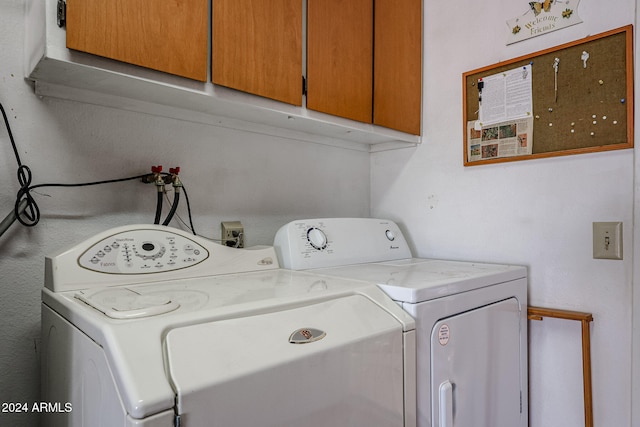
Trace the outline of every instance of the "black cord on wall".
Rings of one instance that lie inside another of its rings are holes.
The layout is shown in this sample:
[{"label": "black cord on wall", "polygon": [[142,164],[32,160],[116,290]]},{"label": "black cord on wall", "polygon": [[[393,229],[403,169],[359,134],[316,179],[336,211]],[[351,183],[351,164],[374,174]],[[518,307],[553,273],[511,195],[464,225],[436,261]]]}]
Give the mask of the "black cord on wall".
[{"label": "black cord on wall", "polygon": [[[147,181],[149,174],[145,174],[122,178],[80,183],[48,183],[32,185],[32,173],[29,167],[22,163],[11,129],[5,110],[0,102],[0,108],[10,140],[18,166],[17,172],[17,176],[20,187],[17,193],[16,201],[14,206],[13,215],[22,225],[29,227],[35,226],[40,221],[40,209],[31,194],[32,190],[45,187],[66,187],[64,188],[91,186],[128,181],[137,180]],[[182,184],[181,185],[186,199],[191,231],[195,235],[196,233],[193,224],[190,205],[186,190]],[[5,221],[1,222],[7,227],[0,231],[0,236],[13,221]],[[167,225],[176,209],[172,207],[171,217],[168,216],[169,221],[166,221]]]}]

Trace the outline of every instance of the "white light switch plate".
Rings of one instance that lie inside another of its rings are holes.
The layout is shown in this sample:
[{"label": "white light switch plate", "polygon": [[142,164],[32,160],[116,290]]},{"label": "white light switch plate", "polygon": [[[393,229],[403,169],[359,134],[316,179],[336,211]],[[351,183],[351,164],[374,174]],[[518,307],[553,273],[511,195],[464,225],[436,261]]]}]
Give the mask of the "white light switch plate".
[{"label": "white light switch plate", "polygon": [[593,222],[593,259],[610,259],[621,260],[623,259],[622,240],[622,222]]}]

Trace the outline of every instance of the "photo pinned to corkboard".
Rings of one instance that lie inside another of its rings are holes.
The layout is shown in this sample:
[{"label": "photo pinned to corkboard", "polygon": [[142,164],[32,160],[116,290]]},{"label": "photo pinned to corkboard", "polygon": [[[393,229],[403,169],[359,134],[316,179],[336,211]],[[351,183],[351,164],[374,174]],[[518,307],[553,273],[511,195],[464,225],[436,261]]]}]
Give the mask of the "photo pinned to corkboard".
[{"label": "photo pinned to corkboard", "polygon": [[631,25],[468,72],[463,75],[464,166],[633,148],[633,29]]}]

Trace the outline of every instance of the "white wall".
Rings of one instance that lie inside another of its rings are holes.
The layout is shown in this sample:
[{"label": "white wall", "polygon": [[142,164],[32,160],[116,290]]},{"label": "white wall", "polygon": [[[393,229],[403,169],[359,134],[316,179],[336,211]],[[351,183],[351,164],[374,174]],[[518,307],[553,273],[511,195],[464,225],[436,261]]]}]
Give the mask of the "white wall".
[{"label": "white wall", "polygon": [[[594,415],[596,426],[631,426],[631,356],[634,172],[634,151],[629,150],[469,167],[463,167],[462,112],[462,73],[471,70],[633,23],[635,15],[635,1],[628,0],[603,3],[584,1],[577,8],[584,23],[510,46],[505,45],[507,31],[506,20],[522,15],[528,9],[528,3],[503,0],[484,2],[467,0],[455,3],[425,1],[424,143],[417,149],[375,153],[371,159],[372,216],[393,218],[398,221],[408,234],[416,254],[420,256],[528,265],[530,305],[592,312],[595,319],[591,326]],[[580,326],[578,322],[546,319],[542,322],[530,322],[530,426],[535,427],[561,426],[572,427],[584,426],[581,377]],[[592,260],[592,225],[593,221],[624,221],[624,261]]]},{"label": "white wall", "polygon": [[[528,1],[459,2],[455,3],[425,1],[425,142],[421,147],[373,154],[340,149],[57,100],[37,98],[22,77],[24,0],[0,0],[0,100],[8,112],[23,162],[32,167],[35,183],[83,181],[134,175],[147,171],[151,165],[180,166],[192,203],[197,230],[206,235],[217,236],[221,220],[243,220],[249,244],[268,244],[279,225],[298,216],[368,216],[390,217],[401,222],[418,256],[527,264],[530,274],[530,300],[531,304],[593,312],[592,330],[594,411],[596,426],[631,426],[631,360],[633,176],[633,150],[464,168],[462,164],[461,74],[466,71],[631,23],[636,11],[634,0],[598,3],[583,1],[578,10],[585,23],[507,47],[505,20],[525,13]],[[41,189],[36,196],[44,215],[40,224],[31,230],[15,224],[0,240],[0,402],[34,402],[38,400],[38,373],[39,307],[44,255],[108,227],[152,220],[155,200],[152,187],[133,182],[86,189]],[[547,319],[531,325],[531,427],[583,426],[578,324]],[[592,260],[591,255],[591,223],[595,221],[624,221],[625,261]],[[16,166],[6,133],[0,125],[0,205],[5,207],[0,216],[7,214],[17,192]],[[0,415],[0,425],[31,426],[37,422],[33,414]],[[179,214],[186,217],[184,203]]]},{"label": "white wall", "polygon": [[[24,0],[0,0],[0,101],[7,111],[23,162],[33,170],[33,183],[55,182],[70,183],[132,176],[147,172],[152,165],[181,166],[181,178],[188,190],[197,232],[206,236],[219,237],[221,220],[240,220],[244,223],[247,245],[270,244],[279,226],[295,218],[317,216],[367,216],[369,212],[369,153],[355,151],[133,113],[54,99],[39,99],[28,82],[23,79]],[[26,228],[16,223],[0,240],[0,402],[37,402],[39,398],[39,372],[37,346],[40,334],[40,290],[43,284],[44,256],[113,226],[135,223],[152,223],[155,210],[155,188],[134,182],[79,189],[44,188],[33,192],[42,212],[41,222],[34,228]],[[10,212],[17,191],[16,164],[3,123],[0,127],[0,219]],[[0,425],[31,427],[38,424],[35,415],[0,413]],[[187,219],[184,198],[178,214]]]}]

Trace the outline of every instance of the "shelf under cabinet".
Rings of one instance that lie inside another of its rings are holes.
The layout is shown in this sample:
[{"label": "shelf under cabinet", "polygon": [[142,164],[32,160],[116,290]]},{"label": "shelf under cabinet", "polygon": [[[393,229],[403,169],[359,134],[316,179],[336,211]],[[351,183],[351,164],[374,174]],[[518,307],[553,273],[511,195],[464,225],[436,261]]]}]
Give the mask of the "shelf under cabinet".
[{"label": "shelf under cabinet", "polygon": [[66,49],[66,31],[56,25],[56,1],[28,0],[26,4],[26,78],[34,82],[36,95],[70,100],[109,107],[269,135],[365,151],[376,151],[415,146],[421,143],[421,137],[370,124],[345,119],[215,85],[196,81],[72,50]]}]

